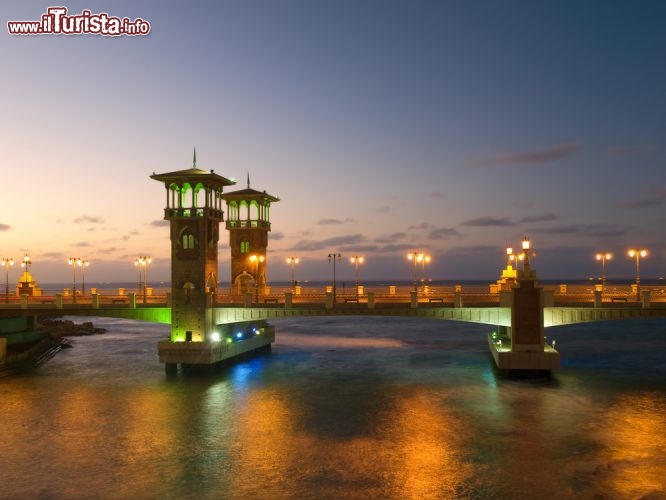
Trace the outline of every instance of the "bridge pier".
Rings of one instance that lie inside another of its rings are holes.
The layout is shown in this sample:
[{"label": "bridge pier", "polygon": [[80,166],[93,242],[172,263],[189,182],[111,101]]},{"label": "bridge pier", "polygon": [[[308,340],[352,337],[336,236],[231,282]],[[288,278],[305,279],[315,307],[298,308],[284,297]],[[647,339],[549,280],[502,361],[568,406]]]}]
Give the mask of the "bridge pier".
[{"label": "bridge pier", "polygon": [[373,292],[368,292],[367,295],[367,299],[368,309],[374,309],[375,307],[375,293]]},{"label": "bridge pier", "polygon": [[560,356],[553,346],[547,345],[544,340],[544,301],[550,302],[552,298],[545,296],[542,286],[538,285],[536,281],[536,273],[529,268],[529,263],[526,259],[523,271],[518,271],[516,281],[508,292],[500,294],[500,305],[504,307],[508,304],[511,309],[511,327],[500,327],[498,333],[489,335],[488,340],[490,350],[496,364],[499,369],[510,371],[523,371],[544,372],[560,368]]},{"label": "bridge pier", "polygon": [[328,309],[333,309],[334,305],[334,297],[332,292],[327,291],[326,293],[325,304],[325,308]]},{"label": "bridge pier", "polygon": [[290,309],[292,308],[293,300],[293,293],[291,292],[285,292],[285,309]]},{"label": "bridge pier", "polygon": [[95,293],[93,294],[91,294],[91,307],[94,309],[99,309],[100,304],[99,295],[100,294]]},{"label": "bridge pier", "polygon": [[641,304],[643,309],[647,309],[650,308],[651,299],[650,294],[651,294],[650,290],[642,290],[641,295],[642,295],[642,299]]},{"label": "bridge pier", "polygon": [[457,308],[461,308],[463,307],[462,302],[462,296],[460,291],[456,291],[454,295],[454,307]]},{"label": "bridge pier", "polygon": [[61,294],[56,294],[55,299],[55,303],[56,309],[63,309],[63,295]]},{"label": "bridge pier", "polygon": [[410,294],[410,308],[414,309],[418,308],[418,298],[417,291],[411,291]]},{"label": "bridge pier", "polygon": [[132,309],[136,309],[136,293],[132,292],[131,291],[128,295],[129,303],[129,308]]}]

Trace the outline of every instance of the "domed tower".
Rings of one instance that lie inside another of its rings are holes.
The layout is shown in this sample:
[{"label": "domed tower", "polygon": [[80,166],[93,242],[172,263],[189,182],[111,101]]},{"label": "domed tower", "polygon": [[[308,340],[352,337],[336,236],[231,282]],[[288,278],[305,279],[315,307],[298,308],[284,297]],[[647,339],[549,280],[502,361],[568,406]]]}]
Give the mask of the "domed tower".
[{"label": "domed tower", "polygon": [[227,202],[227,214],[226,227],[229,231],[231,255],[231,283],[233,292],[250,292],[253,286],[256,293],[264,293],[266,285],[266,256],[268,241],[268,233],[271,229],[270,216],[270,205],[280,199],[263,191],[258,191],[250,187],[250,179],[248,174],[246,189],[226,193],[220,196]]},{"label": "domed tower", "polygon": [[195,150],[192,168],[183,170],[160,174],[153,174],[150,178],[164,183],[166,190],[166,207],[164,211],[164,219],[170,221],[172,322],[171,342],[204,342],[212,327],[208,311],[211,305],[208,296],[216,290],[218,278],[218,253],[219,223],[223,221],[223,205],[222,192],[224,187],[234,185],[235,182],[217,174],[212,170],[208,171],[197,168]]}]

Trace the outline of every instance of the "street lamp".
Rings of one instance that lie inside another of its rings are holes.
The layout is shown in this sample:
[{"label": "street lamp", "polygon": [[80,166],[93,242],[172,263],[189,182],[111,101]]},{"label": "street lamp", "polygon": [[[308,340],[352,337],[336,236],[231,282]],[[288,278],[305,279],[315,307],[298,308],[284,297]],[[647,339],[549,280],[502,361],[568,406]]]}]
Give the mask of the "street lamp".
[{"label": "street lamp", "polygon": [[356,290],[358,295],[359,286],[360,282],[359,283],[358,268],[359,264],[363,264],[364,262],[364,257],[362,256],[353,256],[350,258],[350,262],[355,266],[355,270]]},{"label": "street lamp", "polygon": [[424,294],[425,292],[425,280],[426,282],[425,273],[425,264],[429,264],[431,260],[431,256],[423,254],[420,255],[422,255],[421,259],[422,269],[422,282],[424,290]]},{"label": "street lamp", "polygon": [[644,258],[648,255],[648,251],[644,248],[640,249],[636,248],[628,250],[628,255],[631,259],[635,257],[636,261],[636,280],[637,300],[640,300],[640,275],[639,262],[640,258]]},{"label": "street lamp", "polygon": [[524,260],[525,256],[523,252],[516,254],[513,253],[513,249],[512,247],[508,247],[507,249],[507,253],[508,265],[512,265],[514,262],[516,271],[518,268],[519,261],[520,261]]},{"label": "street lamp", "polygon": [[507,262],[507,267],[509,267],[512,263],[514,259],[513,250],[513,248],[512,247],[508,247],[506,248]]},{"label": "street lamp", "polygon": [[529,251],[531,246],[531,242],[530,241],[525,235],[521,243],[522,250],[522,254],[524,261],[524,269],[526,266],[529,270]]},{"label": "street lamp", "polygon": [[297,257],[293,257],[289,256],[291,257],[287,257],[286,261],[291,267],[291,278],[292,288],[296,287],[296,282],[294,276],[294,268],[296,263],[297,265],[300,261],[301,260]]},{"label": "street lamp", "polygon": [[9,297],[8,299],[9,294],[8,273],[9,267],[13,266],[14,262],[13,258],[2,258],[1,262],[0,263],[4,268],[5,266],[6,276],[6,284],[5,299],[5,303],[9,303]]},{"label": "street lamp", "polygon": [[259,276],[259,263],[264,262],[265,258],[263,255],[258,255],[254,254],[249,257],[250,262],[255,264],[254,282],[255,290],[255,302],[259,303],[258,302],[258,298]]},{"label": "street lamp", "polygon": [[428,255],[425,255],[423,251],[418,252],[414,251],[407,254],[407,259],[413,262],[413,281],[414,291],[417,291],[417,266],[420,262],[422,265],[422,281],[425,281],[425,264],[430,262],[432,258]]},{"label": "street lamp", "polygon": [[76,257],[76,258],[69,257],[68,264],[72,266],[73,270],[73,303],[76,303],[76,267],[82,267],[82,262],[81,258]]},{"label": "street lamp", "polygon": [[152,263],[152,258],[149,256],[140,256],[135,260],[134,265],[139,268],[139,287],[141,287],[141,275],[143,269],[143,303],[146,304],[147,302],[147,269],[148,265]]},{"label": "street lamp", "polygon": [[602,277],[601,275],[602,283],[602,292],[605,288],[606,281],[605,268],[606,260],[611,260],[612,258],[612,254],[607,252],[605,253],[596,253],[595,257],[597,261],[601,261],[602,265]]},{"label": "street lamp", "polygon": [[341,262],[341,254],[339,253],[329,253],[328,256],[328,260],[333,263],[333,301],[335,304],[336,298],[336,260]]},{"label": "street lamp", "polygon": [[22,260],[21,265],[21,267],[24,267],[25,269],[24,275],[25,279],[24,284],[25,282],[25,287],[27,290],[29,283],[29,268],[32,263],[30,258],[27,253],[26,253]]},{"label": "street lamp", "polygon": [[83,259],[82,261],[81,259],[82,275],[82,296],[85,296],[85,270],[90,264],[89,260],[85,259]]}]

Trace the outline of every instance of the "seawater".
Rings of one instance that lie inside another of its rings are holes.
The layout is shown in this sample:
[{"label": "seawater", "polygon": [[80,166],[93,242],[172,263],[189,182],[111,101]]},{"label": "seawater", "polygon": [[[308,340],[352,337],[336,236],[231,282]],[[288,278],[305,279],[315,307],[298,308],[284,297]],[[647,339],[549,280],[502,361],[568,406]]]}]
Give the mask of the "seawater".
[{"label": "seawater", "polygon": [[562,354],[562,369],[547,380],[507,380],[495,372],[485,341],[489,326],[426,319],[337,317],[276,320],[277,338],[271,354],[239,363],[216,374],[167,380],[156,354],[156,341],[168,335],[168,326],[100,318],[93,321],[109,333],[71,339],[72,346],[32,373],[0,380],[0,498],[84,499],[89,498],[303,499],[596,498],[666,498],[666,319],[639,319],[546,329],[549,341],[555,339]]}]

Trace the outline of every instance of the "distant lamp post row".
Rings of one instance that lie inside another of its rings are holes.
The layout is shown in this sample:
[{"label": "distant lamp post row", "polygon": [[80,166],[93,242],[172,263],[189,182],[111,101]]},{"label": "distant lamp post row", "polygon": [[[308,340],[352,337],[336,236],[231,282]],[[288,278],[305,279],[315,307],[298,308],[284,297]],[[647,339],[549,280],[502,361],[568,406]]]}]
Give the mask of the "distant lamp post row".
[{"label": "distant lamp post row", "polygon": [[644,248],[638,249],[640,248],[633,248],[627,251],[630,258],[635,258],[636,264],[636,280],[637,300],[640,300],[640,258],[645,258],[648,254],[648,250]]},{"label": "distant lamp post row", "polygon": [[73,303],[76,303],[76,269],[77,267],[81,268],[82,272],[82,295],[85,295],[85,269],[90,264],[88,260],[77,257],[70,257],[68,260],[68,265],[71,265],[73,269]]},{"label": "distant lamp post row", "polygon": [[8,272],[10,266],[11,268],[14,264],[13,258],[3,258],[0,262],[1,265],[5,268],[6,276],[5,304],[9,302],[9,287]]},{"label": "distant lamp post row", "polygon": [[139,270],[139,287],[144,289],[142,290],[143,298],[143,303],[146,304],[147,302],[147,270],[148,266],[152,263],[152,258],[149,256],[140,256],[135,260],[134,264]]},{"label": "distant lamp post row", "polygon": [[413,262],[413,283],[414,291],[418,291],[417,268],[418,264],[420,263],[422,267],[422,281],[425,281],[425,264],[430,263],[431,261],[431,256],[427,255],[422,251],[418,252],[414,251],[407,254],[407,259]]}]

